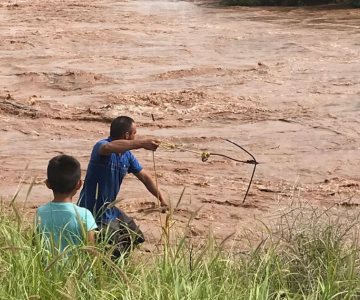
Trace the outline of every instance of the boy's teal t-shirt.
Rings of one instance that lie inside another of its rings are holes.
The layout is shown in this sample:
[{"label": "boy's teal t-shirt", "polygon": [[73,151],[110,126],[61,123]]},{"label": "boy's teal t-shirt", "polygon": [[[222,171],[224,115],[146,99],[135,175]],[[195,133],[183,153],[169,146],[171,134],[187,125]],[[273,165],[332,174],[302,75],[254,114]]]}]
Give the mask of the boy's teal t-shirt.
[{"label": "boy's teal t-shirt", "polygon": [[86,239],[88,232],[97,228],[97,226],[93,216],[89,210],[78,206],[72,203],[64,202],[50,202],[38,208],[37,211],[35,220],[38,232],[45,235],[47,244],[49,242],[56,248],[62,252],[68,245],[77,245],[83,243]]}]

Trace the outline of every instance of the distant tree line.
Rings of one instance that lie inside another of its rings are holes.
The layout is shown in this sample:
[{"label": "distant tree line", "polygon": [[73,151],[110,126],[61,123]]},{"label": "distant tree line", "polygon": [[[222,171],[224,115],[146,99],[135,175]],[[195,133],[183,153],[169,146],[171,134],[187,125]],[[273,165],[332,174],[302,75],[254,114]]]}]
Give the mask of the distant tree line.
[{"label": "distant tree line", "polygon": [[221,0],[221,5],[228,5],[251,6],[262,6],[260,5],[269,6],[293,6],[312,5],[334,4],[333,3],[339,4],[350,5],[354,7],[360,7],[360,0]]}]

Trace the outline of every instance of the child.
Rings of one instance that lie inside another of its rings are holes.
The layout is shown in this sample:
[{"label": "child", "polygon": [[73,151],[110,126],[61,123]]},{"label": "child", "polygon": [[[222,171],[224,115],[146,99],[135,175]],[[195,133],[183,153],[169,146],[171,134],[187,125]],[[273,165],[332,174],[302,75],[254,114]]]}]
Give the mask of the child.
[{"label": "child", "polygon": [[37,232],[41,234],[44,239],[48,246],[52,245],[56,250],[63,251],[67,246],[74,245],[83,244],[87,242],[94,243],[95,239],[94,231],[97,227],[96,223],[90,211],[84,208],[78,206],[72,203],[72,198],[80,188],[82,184],[81,179],[81,171],[79,162],[74,157],[66,155],[60,155],[51,159],[48,164],[46,186],[52,190],[54,197],[52,201],[43,205],[37,209],[35,221],[37,228]]}]

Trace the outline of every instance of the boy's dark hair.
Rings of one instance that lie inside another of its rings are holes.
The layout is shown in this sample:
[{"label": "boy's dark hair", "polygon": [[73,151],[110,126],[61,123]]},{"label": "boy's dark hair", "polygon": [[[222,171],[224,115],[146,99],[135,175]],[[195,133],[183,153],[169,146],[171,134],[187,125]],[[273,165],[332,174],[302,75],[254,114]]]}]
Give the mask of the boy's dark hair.
[{"label": "boy's dark hair", "polygon": [[130,132],[131,128],[132,125],[134,121],[132,118],[125,116],[119,116],[112,121],[110,128],[110,136],[112,139],[116,139],[120,138],[124,136],[126,132]]},{"label": "boy's dark hair", "polygon": [[59,155],[50,159],[47,169],[47,178],[49,187],[53,190],[54,193],[61,194],[69,194],[75,189],[77,184],[80,179],[81,175],[81,171],[80,164],[78,160],[71,156],[65,155]]}]

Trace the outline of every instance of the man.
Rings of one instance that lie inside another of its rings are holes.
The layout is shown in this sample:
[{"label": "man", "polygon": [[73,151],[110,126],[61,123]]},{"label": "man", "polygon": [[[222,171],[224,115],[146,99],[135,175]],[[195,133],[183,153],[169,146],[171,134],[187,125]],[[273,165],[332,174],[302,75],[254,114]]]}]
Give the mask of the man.
[{"label": "man", "polygon": [[166,207],[167,203],[162,194],[151,177],[143,168],[130,150],[143,148],[143,149],[155,151],[161,143],[157,140],[149,139],[135,140],[136,130],[136,125],[132,118],[125,116],[120,116],[113,120],[110,127],[110,136],[106,139],[98,141],[93,148],[85,179],[83,188],[80,194],[78,205],[88,209],[92,212],[99,227],[106,227],[112,235],[109,242],[116,245],[117,253],[113,253],[116,257],[134,245],[144,242],[143,234],[139,228],[132,219],[128,217],[125,213],[114,206],[114,202],[118,194],[123,180],[127,173],[133,173],[145,186],[149,192],[159,199],[161,206]]}]

